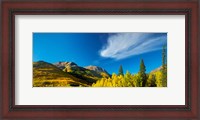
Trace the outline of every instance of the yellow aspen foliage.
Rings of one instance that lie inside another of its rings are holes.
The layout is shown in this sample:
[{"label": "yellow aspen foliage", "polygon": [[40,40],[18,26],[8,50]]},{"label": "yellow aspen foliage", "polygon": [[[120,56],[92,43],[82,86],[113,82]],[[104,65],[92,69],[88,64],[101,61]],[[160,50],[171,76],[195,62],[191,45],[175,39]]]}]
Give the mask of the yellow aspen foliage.
[{"label": "yellow aspen foliage", "polygon": [[[122,75],[116,75],[114,72],[111,77],[106,78],[106,77],[101,78],[101,79],[96,81],[96,83],[94,83],[93,82],[92,87],[144,87],[144,79],[142,75],[143,74],[138,73],[133,75],[128,71],[127,70],[126,74]],[[146,74],[146,78],[147,78],[145,85],[145,87],[164,87],[162,78],[163,79],[162,75],[163,75],[161,70],[157,70],[159,71],[155,71],[152,73]]]},{"label": "yellow aspen foliage", "polygon": [[156,78],[156,83],[157,87],[163,87],[162,84],[162,72],[161,71],[157,71],[155,74]]}]

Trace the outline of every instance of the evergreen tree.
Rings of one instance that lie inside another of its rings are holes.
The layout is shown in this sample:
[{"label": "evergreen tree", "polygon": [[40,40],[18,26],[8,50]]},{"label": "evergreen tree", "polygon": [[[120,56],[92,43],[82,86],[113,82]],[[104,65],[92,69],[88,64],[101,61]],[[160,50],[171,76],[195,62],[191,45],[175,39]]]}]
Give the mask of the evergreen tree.
[{"label": "evergreen tree", "polygon": [[145,71],[146,73],[146,69],[143,59],[142,59],[140,63],[140,66],[139,73],[138,73],[141,78],[142,83],[142,87],[146,87],[145,86],[147,80],[147,77]]},{"label": "evergreen tree", "polygon": [[162,82],[162,86],[165,87],[167,86],[167,59],[166,46],[163,46],[162,55],[162,70],[161,68],[162,76],[161,75]]},{"label": "evergreen tree", "polygon": [[123,76],[124,75],[122,65],[120,65],[119,69],[118,76],[122,75]]},{"label": "evergreen tree", "polygon": [[166,57],[166,46],[163,46],[162,53],[162,65],[166,65],[167,60]]}]

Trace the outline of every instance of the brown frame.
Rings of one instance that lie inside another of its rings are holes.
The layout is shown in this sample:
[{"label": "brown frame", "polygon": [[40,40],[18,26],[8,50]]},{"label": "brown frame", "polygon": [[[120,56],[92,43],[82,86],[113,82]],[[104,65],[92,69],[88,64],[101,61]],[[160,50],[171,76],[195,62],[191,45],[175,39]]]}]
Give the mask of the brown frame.
[{"label": "brown frame", "polygon": [[[58,119],[135,119],[153,119],[157,118],[168,119],[200,119],[200,115],[199,92],[198,88],[199,86],[199,51],[198,33],[200,29],[198,21],[200,16],[199,8],[200,6],[200,2],[197,0],[162,0],[162,2],[157,0],[130,0],[113,2],[115,0],[105,1],[85,1],[77,0],[73,1],[67,0],[42,0],[22,0],[18,1],[12,0],[5,0],[0,2],[2,12],[1,13],[1,30],[0,34],[1,38],[0,63],[0,78],[1,82],[0,93],[0,108],[1,112],[0,117],[2,119],[23,119],[21,118],[32,119],[42,118],[51,119],[49,118]],[[121,14],[124,15],[149,15],[153,14],[158,15],[166,14],[175,15],[180,14],[186,16],[186,52],[186,89],[185,93],[186,97],[186,105],[156,105],[158,106],[150,105],[125,105],[103,105],[105,106],[95,105],[92,106],[88,105],[84,106],[80,105],[75,106],[71,105],[65,106],[38,106],[40,105],[33,106],[29,105],[25,106],[19,105],[18,106],[14,104],[15,98],[15,91],[14,87],[15,83],[15,32],[14,28],[15,24],[14,17],[19,14],[27,15],[32,14],[55,14],[53,15],[62,14],[68,15],[73,14],[87,15],[85,14],[97,15],[101,14],[108,15],[112,14],[117,15]]]}]

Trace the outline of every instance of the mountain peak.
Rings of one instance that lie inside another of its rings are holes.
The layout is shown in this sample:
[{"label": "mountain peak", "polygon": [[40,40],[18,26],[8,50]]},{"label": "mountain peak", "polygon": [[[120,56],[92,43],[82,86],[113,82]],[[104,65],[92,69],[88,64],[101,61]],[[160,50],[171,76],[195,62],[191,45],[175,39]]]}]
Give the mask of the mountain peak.
[{"label": "mountain peak", "polygon": [[61,69],[63,69],[67,66],[75,67],[79,66],[75,63],[73,62],[63,62],[59,61],[61,62],[54,63],[54,65]]},{"label": "mountain peak", "polygon": [[65,62],[67,61],[64,62],[60,61],[54,64],[63,65],[69,64],[72,65],[78,65],[76,63],[72,62]]},{"label": "mountain peak", "polygon": [[97,66],[93,66],[91,65],[89,66],[83,67],[89,70],[91,70],[97,72],[107,72],[102,68]]},{"label": "mountain peak", "polygon": [[91,76],[95,77],[93,76],[98,77],[107,76],[107,77],[111,75],[104,69],[100,67],[91,65],[86,67],[82,67],[77,65],[76,63],[72,62],[56,62],[58,63],[53,64],[57,67],[62,70],[66,72],[69,72],[78,74],[82,75],[84,74],[86,76]]},{"label": "mountain peak", "polygon": [[161,70],[162,68],[162,66],[159,67],[151,71],[150,73],[153,73]]}]

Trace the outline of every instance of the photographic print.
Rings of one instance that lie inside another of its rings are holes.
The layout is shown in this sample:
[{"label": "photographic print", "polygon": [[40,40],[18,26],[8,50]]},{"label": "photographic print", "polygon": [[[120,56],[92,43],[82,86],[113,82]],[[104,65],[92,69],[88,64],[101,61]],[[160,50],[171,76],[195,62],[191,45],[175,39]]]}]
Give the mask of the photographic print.
[{"label": "photographic print", "polygon": [[167,87],[167,33],[156,33],[134,32],[120,32],[118,33],[33,33],[33,87]]}]

